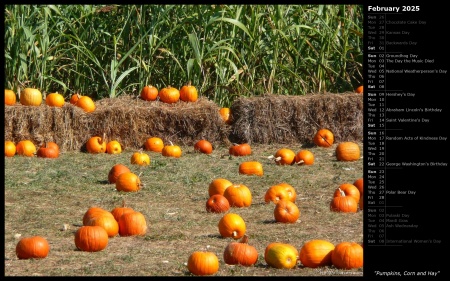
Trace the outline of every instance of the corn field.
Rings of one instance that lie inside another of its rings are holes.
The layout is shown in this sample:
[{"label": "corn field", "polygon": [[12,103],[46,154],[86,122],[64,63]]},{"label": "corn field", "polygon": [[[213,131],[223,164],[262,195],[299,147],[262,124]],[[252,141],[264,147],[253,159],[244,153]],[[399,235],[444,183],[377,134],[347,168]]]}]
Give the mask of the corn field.
[{"label": "corn field", "polygon": [[222,106],[229,106],[237,97],[261,95],[267,93],[282,95],[303,95],[307,93],[338,92],[351,91],[363,82],[362,66],[363,56],[363,8],[358,5],[5,5],[5,57],[5,87],[17,92],[26,87],[36,87],[44,93],[60,92],[68,99],[73,92],[90,96],[96,100],[107,97],[112,98],[124,94],[138,95],[143,86],[150,85],[160,88],[170,85],[179,88],[189,81],[196,86],[201,96],[205,96]]}]

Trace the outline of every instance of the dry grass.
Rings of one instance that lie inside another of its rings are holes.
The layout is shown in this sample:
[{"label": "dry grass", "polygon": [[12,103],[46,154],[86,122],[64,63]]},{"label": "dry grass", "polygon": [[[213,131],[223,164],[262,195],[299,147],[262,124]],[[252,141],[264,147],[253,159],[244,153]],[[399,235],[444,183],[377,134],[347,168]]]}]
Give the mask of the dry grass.
[{"label": "dry grass", "polygon": [[[337,144],[330,148],[323,148],[298,144],[286,146],[296,152],[301,149],[309,149],[314,153],[316,160],[313,166],[280,166],[266,158],[283,146],[277,145],[253,145],[253,154],[245,157],[228,157],[228,146],[218,144],[211,155],[195,153],[192,146],[182,146],[183,156],[177,159],[163,157],[160,153],[147,152],[151,158],[151,165],[146,167],[132,166],[129,162],[134,149],[128,149],[118,155],[103,154],[96,155],[73,151],[63,152],[58,159],[29,158],[17,156],[5,159],[5,276],[191,276],[186,266],[187,259],[193,251],[207,249],[217,254],[220,262],[220,268],[216,276],[362,276],[362,268],[353,270],[339,270],[331,266],[314,269],[303,267],[300,263],[292,270],[282,270],[268,267],[263,256],[265,247],[271,242],[278,241],[290,243],[299,249],[307,241],[313,239],[325,239],[335,244],[345,241],[363,242],[363,213],[337,213],[329,211],[329,205],[333,192],[341,183],[352,182],[363,175],[363,160],[352,162],[337,162],[333,152]],[[230,266],[223,262],[223,252],[230,239],[221,237],[218,231],[217,224],[222,214],[207,213],[205,209],[209,182],[218,177],[226,178],[234,183],[243,183],[249,187],[253,195],[252,205],[247,208],[233,208],[229,211],[237,213],[244,218],[251,244],[259,251],[258,262],[252,267]],[[74,243],[74,233],[81,224],[84,212],[91,206],[98,206],[108,210],[121,205],[123,200],[132,208],[143,213],[149,226],[147,234],[141,237],[110,237],[108,247],[101,252],[89,253],[77,250]],[[273,212],[274,204],[264,204],[264,193],[270,186],[284,181],[294,186],[297,192],[296,203],[301,212],[300,220],[293,224],[281,224],[274,221]],[[117,192],[114,186],[107,183],[108,170],[116,163],[123,163],[140,176],[146,187],[135,193]],[[15,255],[15,246],[19,238],[24,236],[41,235],[49,241],[51,251],[47,258],[40,260],[18,260]],[[238,163],[251,160],[261,161],[264,168],[264,177],[238,175]],[[62,224],[69,224],[69,230],[62,231]]]}]

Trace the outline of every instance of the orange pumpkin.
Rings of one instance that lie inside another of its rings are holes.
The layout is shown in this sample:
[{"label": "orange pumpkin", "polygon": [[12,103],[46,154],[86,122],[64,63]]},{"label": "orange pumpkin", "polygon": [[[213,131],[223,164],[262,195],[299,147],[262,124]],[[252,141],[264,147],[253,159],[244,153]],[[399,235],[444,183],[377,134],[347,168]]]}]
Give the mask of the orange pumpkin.
[{"label": "orange pumpkin", "polygon": [[215,194],[219,194],[223,195],[225,190],[230,186],[232,185],[232,182],[226,179],[222,178],[217,178],[210,182],[208,190],[209,196],[211,196]]},{"label": "orange pumpkin", "polygon": [[249,161],[247,162],[242,162],[239,166],[239,174],[263,176],[264,173],[263,168],[261,163],[257,161]]},{"label": "orange pumpkin", "polygon": [[16,246],[16,256],[20,259],[41,259],[47,257],[50,250],[50,247],[47,240],[40,236],[34,236],[30,237],[25,237],[20,239]]},{"label": "orange pumpkin", "polygon": [[245,234],[239,242],[231,242],[226,245],[223,256],[225,264],[236,265],[249,266],[253,265],[257,262],[258,258],[258,252],[254,246],[248,244],[248,236]]},{"label": "orange pumpkin", "polygon": [[145,166],[150,165],[151,160],[149,155],[141,151],[139,151],[133,153],[130,160],[131,164],[142,166]]},{"label": "orange pumpkin", "polygon": [[246,231],[246,226],[245,222],[241,216],[237,214],[233,213],[226,213],[219,221],[218,226],[219,232],[222,237],[230,237],[234,239],[238,239],[244,236],[244,235]]},{"label": "orange pumpkin", "polygon": [[106,153],[111,154],[120,154],[122,152],[122,148],[121,144],[117,141],[115,140],[111,140],[113,141],[109,141],[106,146]]},{"label": "orange pumpkin", "polygon": [[134,209],[129,207],[126,207],[125,204],[125,199],[122,203],[122,206],[118,207],[115,207],[111,212],[111,213],[117,222],[118,222],[121,216],[126,213],[134,212]]},{"label": "orange pumpkin", "polygon": [[206,203],[206,210],[207,212],[218,213],[222,213],[227,211],[230,209],[230,205],[226,197],[220,194],[215,194],[211,196],[210,197]]},{"label": "orange pumpkin", "polygon": [[194,150],[205,154],[211,154],[213,150],[212,144],[208,141],[203,139],[198,141],[194,144]]},{"label": "orange pumpkin", "polygon": [[147,223],[145,217],[141,212],[135,211],[133,212],[128,212],[121,215],[118,222],[119,226],[119,232],[120,236],[141,236],[146,234],[148,227],[147,228]]},{"label": "orange pumpkin", "polygon": [[13,90],[7,89],[4,90],[5,98],[5,105],[12,105],[16,104],[17,98],[16,99],[16,95]]},{"label": "orange pumpkin", "polygon": [[131,172],[124,172],[117,177],[116,184],[116,188],[118,191],[131,192],[135,192],[140,190],[142,185],[139,176]]},{"label": "orange pumpkin", "polygon": [[216,273],[219,269],[219,262],[218,258],[215,253],[206,251],[194,251],[189,257],[187,263],[187,267],[190,272],[195,275],[200,276],[212,275]]},{"label": "orange pumpkin", "polygon": [[283,182],[283,183],[276,184],[285,188],[287,192],[289,200],[295,203],[297,194],[295,188],[291,185],[287,183]]},{"label": "orange pumpkin", "polygon": [[162,139],[158,137],[151,137],[147,139],[144,144],[145,150],[156,152],[162,152],[162,151],[164,147],[164,143]]},{"label": "orange pumpkin", "polygon": [[115,164],[110,170],[108,174],[108,182],[111,184],[116,182],[119,175],[125,172],[131,172],[129,168],[122,164]]},{"label": "orange pumpkin", "polygon": [[20,155],[28,157],[32,157],[36,154],[37,150],[36,147],[32,141],[28,140],[21,140],[16,146],[16,152],[19,156]]},{"label": "orange pumpkin", "polygon": [[358,206],[358,204],[353,196],[346,196],[344,192],[343,191],[339,189],[339,191],[341,194],[341,196],[337,196],[332,199],[330,205],[330,210],[333,211],[338,212],[353,213],[357,212]]},{"label": "orange pumpkin", "polygon": [[75,234],[75,243],[76,247],[82,251],[93,252],[101,251],[107,247],[108,243],[108,233],[103,227],[95,225],[96,226],[89,226],[85,225],[80,227]]},{"label": "orange pumpkin", "polygon": [[336,148],[336,157],[338,161],[356,161],[360,159],[360,150],[359,145],[353,142],[341,142]]},{"label": "orange pumpkin", "polygon": [[63,95],[62,95],[57,92],[53,93],[51,93],[47,95],[45,101],[48,106],[61,107],[65,104],[65,100]]},{"label": "orange pumpkin", "polygon": [[99,136],[93,136],[88,140],[86,144],[86,148],[88,152],[94,154],[101,153],[105,153],[106,151],[107,142],[106,141],[104,137],[103,138]]},{"label": "orange pumpkin", "polygon": [[279,200],[275,207],[274,211],[274,215],[275,219],[277,222],[286,223],[293,223],[297,221],[300,216],[300,211],[296,204],[291,201],[287,199],[281,199],[283,200]]},{"label": "orange pumpkin", "polygon": [[105,212],[101,214],[99,214],[95,216],[91,216],[90,219],[83,225],[93,226],[95,225],[100,226],[105,229],[108,235],[108,237],[112,237],[116,236],[119,232],[119,227],[118,223],[114,217],[111,213],[105,210]]},{"label": "orange pumpkin", "polygon": [[77,100],[75,105],[81,108],[87,113],[95,111],[96,107],[94,101],[88,96],[82,96]]},{"label": "orange pumpkin", "polygon": [[8,157],[13,157],[16,153],[16,146],[14,142],[10,141],[5,141],[5,156]]},{"label": "orange pumpkin", "polygon": [[350,196],[354,198],[357,204],[358,202],[359,204],[360,197],[360,193],[357,187],[352,184],[348,183],[343,183],[336,189],[333,196],[335,197],[339,197],[342,196],[341,190],[342,191],[343,191],[345,196]]},{"label": "orange pumpkin", "polygon": [[112,215],[106,210],[102,208],[93,206],[95,207],[90,207],[84,214],[82,220],[83,218],[83,225],[87,225],[89,221],[90,220],[95,217],[104,216],[108,216]]},{"label": "orange pumpkin", "polygon": [[198,93],[196,87],[192,85],[190,80],[187,85],[182,86],[182,87],[180,90],[180,98],[182,101],[189,102],[193,102],[197,101],[198,97]]},{"label": "orange pumpkin", "polygon": [[231,114],[230,108],[226,107],[223,107],[219,109],[219,113],[223,121],[227,124],[231,124],[231,119],[230,112]]},{"label": "orange pumpkin", "polygon": [[335,248],[334,244],[326,240],[318,239],[314,239],[316,240],[311,240],[304,243],[300,250],[299,255],[300,262],[306,267],[313,268],[324,266],[328,266],[332,264],[331,259],[332,252]]},{"label": "orange pumpkin", "polygon": [[38,157],[47,158],[58,158],[59,156],[59,148],[57,144],[53,142],[49,142],[51,143],[44,143],[37,151],[37,155]]},{"label": "orange pumpkin", "polygon": [[357,187],[361,194],[363,191],[364,187],[363,183],[363,179],[362,177],[357,179],[353,182],[353,185]]},{"label": "orange pumpkin", "polygon": [[363,85],[361,85],[359,86],[355,89],[356,94],[357,93],[363,94],[363,89],[364,89]]},{"label": "orange pumpkin", "polygon": [[249,188],[243,184],[232,184],[225,189],[223,195],[228,201],[231,207],[248,207],[250,206],[252,201],[252,197],[251,192]]},{"label": "orange pumpkin", "polygon": [[161,89],[158,94],[159,96],[160,101],[165,103],[169,103],[169,104],[178,102],[180,98],[180,94],[179,90],[169,85],[169,86],[166,87]]},{"label": "orange pumpkin", "polygon": [[289,199],[289,197],[288,192],[284,186],[278,185],[274,185],[270,187],[269,188],[266,192],[264,197],[265,203],[269,203],[272,202],[276,204],[281,200],[284,199]]},{"label": "orange pumpkin", "polygon": [[315,160],[314,155],[311,151],[307,150],[301,150],[295,155],[294,162],[295,164],[302,165],[313,165]]},{"label": "orange pumpkin", "polygon": [[334,135],[330,130],[326,129],[321,129],[317,131],[313,139],[313,141],[317,146],[324,147],[330,147],[334,142]]},{"label": "orange pumpkin", "polygon": [[141,91],[140,94],[141,99],[148,101],[154,101],[157,99],[158,95],[159,92],[157,88],[152,86],[153,85],[146,85],[148,86],[144,86]]},{"label": "orange pumpkin", "polygon": [[162,150],[162,156],[169,157],[179,158],[182,154],[182,150],[181,149],[178,145],[174,145],[173,143],[169,141],[170,143],[169,145],[165,145]]},{"label": "orange pumpkin", "polygon": [[80,94],[76,93],[75,93],[71,96],[70,100],[70,104],[76,105],[77,102],[81,96]]},{"label": "orange pumpkin", "polygon": [[269,159],[273,159],[277,165],[291,165],[293,162],[296,154],[290,149],[286,148],[281,148],[274,154],[276,155],[269,156]]},{"label": "orange pumpkin", "polygon": [[244,156],[251,155],[252,152],[251,147],[248,143],[245,143],[241,144],[233,144],[229,149],[229,154],[235,156]]},{"label": "orange pumpkin", "polygon": [[347,269],[361,268],[363,265],[363,248],[360,244],[353,242],[349,242],[345,241],[337,244],[332,252],[331,257],[332,264],[339,269],[344,269],[349,270]]},{"label": "orange pumpkin", "polygon": [[41,105],[43,99],[42,94],[38,89],[32,88],[26,88],[21,91],[20,96],[20,102],[22,105],[31,106],[37,106]]}]

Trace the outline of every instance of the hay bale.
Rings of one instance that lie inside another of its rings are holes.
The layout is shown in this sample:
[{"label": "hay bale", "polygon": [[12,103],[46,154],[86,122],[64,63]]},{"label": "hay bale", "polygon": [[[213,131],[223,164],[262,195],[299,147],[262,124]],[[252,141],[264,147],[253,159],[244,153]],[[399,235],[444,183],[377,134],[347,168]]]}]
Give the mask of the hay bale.
[{"label": "hay bale", "polygon": [[327,93],[325,94],[312,94],[301,96],[264,95],[264,96],[237,99],[231,106],[232,130],[229,137],[230,141],[237,143],[244,143],[242,142],[265,144],[277,143],[281,144],[302,143],[312,143],[313,135],[321,128],[327,128],[334,133],[336,142],[347,141],[363,141],[363,98],[362,94],[350,93],[337,94]]},{"label": "hay bale", "polygon": [[203,138],[209,140],[213,145],[227,141],[228,135],[230,130],[220,117],[218,105],[211,101],[203,97],[199,98],[196,102],[186,102],[180,101],[173,104],[169,104],[158,101],[147,101],[131,96],[124,95],[116,98],[108,98],[102,99],[96,102],[96,110],[90,114],[90,122],[91,126],[90,135],[100,135],[106,134],[107,140],[118,140],[124,147],[135,149],[141,148],[147,138],[154,136],[160,137],[166,144],[170,141],[178,145],[192,145],[198,140]]},{"label": "hay bale", "polygon": [[89,117],[82,109],[67,103],[62,107],[51,107],[44,104],[37,106],[26,106],[19,104],[9,106],[5,106],[5,140],[10,140],[16,143],[22,140],[31,140],[35,145],[39,146],[45,142],[54,142],[58,144],[61,151],[75,150],[82,146],[85,141],[85,136],[89,134]]}]

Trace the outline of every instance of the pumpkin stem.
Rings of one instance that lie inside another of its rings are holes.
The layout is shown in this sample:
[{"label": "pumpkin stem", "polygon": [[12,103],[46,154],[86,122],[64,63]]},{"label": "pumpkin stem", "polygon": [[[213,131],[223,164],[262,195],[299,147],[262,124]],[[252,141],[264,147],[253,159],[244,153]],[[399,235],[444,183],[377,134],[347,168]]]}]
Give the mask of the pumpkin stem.
[{"label": "pumpkin stem", "polygon": [[275,156],[273,155],[271,155],[267,157],[269,158],[267,159],[271,160],[275,158]]},{"label": "pumpkin stem", "polygon": [[101,142],[100,143],[106,142],[106,134],[104,131],[103,136],[101,139]]},{"label": "pumpkin stem", "polygon": [[301,164],[305,162],[304,160],[300,160],[300,161],[294,163],[297,164]]},{"label": "pumpkin stem", "polygon": [[338,188],[340,193],[342,197],[345,197],[346,195],[344,191],[340,188]]},{"label": "pumpkin stem", "polygon": [[248,239],[248,237],[245,233],[244,235],[239,242],[239,243],[243,243],[248,244],[249,237]]},{"label": "pumpkin stem", "polygon": [[125,207],[126,206],[125,201],[125,199],[123,199],[122,202],[122,207]]}]

